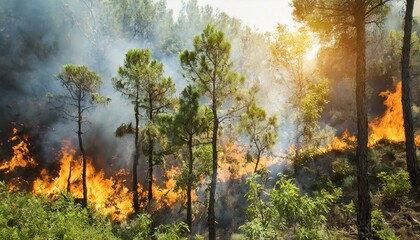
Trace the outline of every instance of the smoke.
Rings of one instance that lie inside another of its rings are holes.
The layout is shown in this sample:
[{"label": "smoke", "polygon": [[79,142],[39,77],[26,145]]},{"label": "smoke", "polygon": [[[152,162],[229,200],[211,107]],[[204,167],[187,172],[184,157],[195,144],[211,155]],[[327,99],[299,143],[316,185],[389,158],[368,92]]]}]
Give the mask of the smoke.
[{"label": "smoke", "polygon": [[[163,62],[166,76],[172,77],[179,93],[187,83],[182,77],[178,58],[178,54],[185,48],[191,49],[193,36],[199,33],[208,22],[214,22],[215,18],[210,8],[199,8],[194,1],[188,3],[176,23],[171,22],[164,28],[157,24],[148,38],[140,35],[127,34],[124,29],[132,26],[122,21],[116,23],[114,10],[111,6],[91,0],[22,0],[16,1],[0,0],[0,142],[5,144],[0,153],[0,160],[8,158],[9,153],[2,151],[10,148],[7,140],[14,125],[30,137],[31,151],[41,168],[55,169],[58,165],[57,156],[64,140],[70,139],[77,149],[76,124],[63,118],[53,110],[46,97],[47,93],[57,94],[64,91],[55,76],[61,71],[64,64],[84,65],[99,73],[104,83],[99,93],[112,99],[109,104],[95,107],[84,116],[90,122],[84,126],[83,140],[87,154],[93,161],[94,166],[98,169],[104,170],[107,177],[120,168],[130,168],[134,148],[132,136],[116,138],[114,132],[120,124],[134,121],[133,105],[112,87],[112,78],[117,76],[118,66],[122,65],[127,51],[133,48],[151,48],[153,57]],[[255,36],[250,30],[241,32],[242,27],[238,20],[232,20],[223,28],[232,30],[226,33],[228,40],[232,40],[232,55],[238,72],[246,74],[249,82],[260,82],[261,90],[258,96],[259,102],[267,111],[269,115],[278,114],[285,101],[280,84],[273,84],[274,77],[266,58],[269,51],[267,38],[260,34]],[[240,226],[245,217],[245,175],[241,178],[218,184],[217,195],[219,199],[216,213],[220,225]],[[142,159],[139,167],[140,183],[144,183],[146,177],[147,161]],[[286,147],[290,140],[280,135],[279,147]],[[204,228],[206,210],[196,223]],[[274,174],[283,170],[283,166],[272,166]],[[166,36],[168,41],[158,42],[159,36]],[[171,13],[168,9],[163,16]],[[241,211],[233,210],[242,207]],[[156,172],[162,172],[159,167]]]}]

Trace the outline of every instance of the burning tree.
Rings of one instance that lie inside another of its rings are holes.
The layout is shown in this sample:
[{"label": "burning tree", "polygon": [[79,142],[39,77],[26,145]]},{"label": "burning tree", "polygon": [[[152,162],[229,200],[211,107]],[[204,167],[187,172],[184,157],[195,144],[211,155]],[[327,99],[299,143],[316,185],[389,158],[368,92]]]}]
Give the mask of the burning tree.
[{"label": "burning tree", "polygon": [[208,99],[212,115],[212,161],[212,172],[208,210],[209,239],[213,240],[216,239],[215,199],[218,164],[218,136],[220,135],[219,128],[222,122],[232,116],[232,114],[242,108],[239,104],[228,110],[224,107],[235,94],[239,92],[239,86],[244,82],[244,78],[239,76],[232,68],[233,63],[230,60],[230,53],[231,45],[225,38],[224,33],[215,29],[212,25],[207,25],[201,35],[196,35],[193,41],[194,50],[190,51],[186,50],[180,55],[181,65],[184,71],[184,76],[198,85],[204,96]]},{"label": "burning tree", "polygon": [[117,136],[126,133],[134,133],[135,137],[134,141],[135,145],[135,151],[133,163],[133,202],[135,213],[139,213],[139,198],[137,186],[138,182],[137,175],[137,167],[140,154],[140,119],[142,113],[146,120],[146,124],[143,132],[147,143],[146,155],[148,156],[148,202],[146,206],[148,206],[153,197],[152,187],[153,185],[153,167],[155,163],[154,157],[155,153],[155,144],[159,134],[158,129],[155,124],[157,119],[157,115],[166,111],[173,106],[174,100],[171,96],[175,91],[175,86],[171,79],[163,76],[163,64],[157,61],[151,59],[151,53],[149,49],[132,49],[127,52],[124,65],[119,67],[118,71],[119,77],[113,79],[114,88],[130,100],[134,106],[135,123],[134,130],[131,124],[127,125],[123,124],[117,131]]},{"label": "burning tree", "polygon": [[[87,190],[86,173],[87,161],[82,139],[83,130],[82,132],[83,124],[88,123],[84,118],[84,113],[96,105],[107,102],[111,100],[102,96],[98,93],[98,89],[102,82],[101,78],[96,72],[89,70],[87,66],[80,66],[69,64],[63,66],[63,70],[57,75],[57,78],[61,83],[65,91],[63,94],[54,95],[50,94],[48,95],[59,112],[63,114],[63,117],[69,120],[77,122],[77,133],[80,152],[81,152],[83,165],[82,173],[83,191],[83,197],[82,206],[87,208]],[[70,167],[70,175],[71,173],[71,165]]]}]

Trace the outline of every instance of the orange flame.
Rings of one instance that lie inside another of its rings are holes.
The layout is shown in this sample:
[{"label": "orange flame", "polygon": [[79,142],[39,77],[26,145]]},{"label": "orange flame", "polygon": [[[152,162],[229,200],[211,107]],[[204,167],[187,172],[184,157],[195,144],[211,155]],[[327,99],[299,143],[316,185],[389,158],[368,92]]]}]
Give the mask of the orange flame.
[{"label": "orange flame", "polygon": [[[153,191],[153,199],[151,209],[153,211],[157,211],[165,207],[171,206],[184,198],[183,194],[181,190],[176,188],[177,182],[175,178],[179,173],[179,169],[175,168],[171,168],[165,172],[166,176],[166,180],[162,184],[158,184],[155,177],[153,183],[152,187]],[[138,191],[140,194],[140,206],[143,210],[146,207],[147,201],[148,190],[143,188],[143,186],[139,184],[138,187]],[[192,191],[193,202],[197,199],[195,191]]]},{"label": "orange flame", "polygon": [[8,140],[11,141],[16,141],[21,140],[21,141],[14,146],[12,147],[13,151],[13,157],[9,160],[4,161],[0,166],[0,170],[2,170],[6,173],[12,172],[15,168],[20,167],[24,168],[27,167],[31,166],[33,167],[37,165],[33,157],[30,156],[29,148],[28,137],[27,135],[23,135],[21,138],[18,134],[19,133],[18,129],[14,128],[13,129],[13,136]]},{"label": "orange flame", "polygon": [[[374,119],[368,124],[372,131],[369,137],[369,146],[376,144],[379,140],[384,139],[390,140],[392,142],[400,142],[405,141],[404,121],[403,117],[402,102],[402,83],[398,82],[396,86],[396,91],[393,93],[389,91],[381,92],[380,96],[386,97],[384,104],[387,108],[383,116]],[[420,135],[415,136],[415,143],[420,146]]]},{"label": "orange flame", "polygon": [[[219,170],[218,177],[221,181],[226,182],[230,179],[238,179],[242,176],[248,175],[254,172],[256,160],[248,161],[245,157],[247,153],[247,149],[239,145],[232,140],[226,138],[221,140],[225,143],[222,143],[223,147],[219,153]],[[279,162],[279,158],[262,156],[259,163],[258,168],[259,169],[263,168]]]},{"label": "orange flame", "polygon": [[[126,218],[129,214],[133,213],[132,197],[132,193],[128,188],[124,186],[125,179],[127,179],[128,173],[125,169],[121,169],[115,174],[115,178],[106,178],[103,171],[97,171],[88,159],[87,169],[88,202],[92,203],[97,211],[105,215],[109,215],[115,220],[120,221]],[[71,147],[70,141],[64,141],[61,152],[60,169],[56,178],[52,177],[45,168],[41,172],[41,178],[36,179],[33,184],[33,194],[45,194],[52,199],[62,192],[69,188],[71,194],[76,198],[83,198],[82,177],[82,158],[75,159],[76,150]],[[162,187],[156,184],[156,178],[153,185],[154,199],[151,210],[156,211],[164,207],[172,205],[182,198],[180,191],[175,189],[176,181],[174,177],[178,171],[175,167],[166,172],[167,181],[163,181]],[[139,183],[138,190],[141,194],[141,199],[147,199],[147,190],[143,190],[143,188]],[[139,206],[144,209],[145,205],[144,201],[141,201],[143,206]],[[197,198],[193,192],[193,199]],[[68,179],[70,182],[70,188],[68,185]]]},{"label": "orange flame", "polygon": [[[386,110],[383,115],[372,120],[369,124],[371,131],[369,137],[368,146],[372,146],[382,139],[388,140],[392,142],[401,142],[405,141],[404,122],[402,108],[402,83],[398,81],[395,92],[386,91],[380,93],[380,96],[387,97],[383,104],[386,106]],[[356,140],[356,136],[349,136],[347,129],[341,138],[335,137],[327,148],[321,149],[321,153],[332,150],[344,150],[353,147]],[[415,136],[415,144],[420,147],[420,134]]]},{"label": "orange flame", "polygon": [[[105,215],[109,215],[115,220],[123,220],[133,211],[131,199],[131,192],[122,184],[122,180],[116,180],[113,178],[106,178],[103,171],[97,171],[88,159],[86,175],[87,179],[88,201],[93,203],[95,209]],[[43,194],[53,198],[67,189],[69,189],[71,194],[76,198],[83,198],[82,177],[82,158],[76,159],[74,157],[76,150],[72,148],[69,141],[65,141],[62,150],[62,157],[60,161],[60,169],[57,177],[54,178],[49,175],[46,169],[41,170],[41,178],[35,179],[33,186],[33,192],[36,194]],[[117,175],[124,175],[124,170],[120,170]],[[70,183],[68,187],[68,179]]]}]

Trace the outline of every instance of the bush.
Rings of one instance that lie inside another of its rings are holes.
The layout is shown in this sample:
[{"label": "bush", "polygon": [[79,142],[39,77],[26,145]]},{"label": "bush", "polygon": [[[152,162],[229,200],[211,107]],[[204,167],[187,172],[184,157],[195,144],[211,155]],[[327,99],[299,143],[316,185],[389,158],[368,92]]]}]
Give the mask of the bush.
[{"label": "bush", "polygon": [[349,163],[348,159],[344,158],[337,158],[336,160],[332,162],[331,167],[332,165],[332,171],[334,179],[338,180],[342,180],[343,179],[347,176],[352,174],[352,169]]},{"label": "bush", "polygon": [[376,209],[372,211],[372,217],[371,224],[374,237],[378,239],[385,240],[398,240],[399,238],[395,235],[394,231],[390,228],[388,226],[381,210]]},{"label": "bush", "polygon": [[288,179],[283,176],[278,180],[272,189],[264,189],[256,180],[255,175],[248,179],[250,189],[246,195],[250,204],[248,208],[248,213],[250,220],[239,228],[249,239],[277,239],[282,237],[282,234],[288,231],[288,229],[295,229],[294,235],[298,239],[322,239],[322,231],[326,222],[326,216],[329,214],[331,205],[341,196],[342,192],[340,188],[336,188],[332,194],[322,189],[319,194],[313,198],[301,193],[298,187],[293,183],[293,179]]},{"label": "bush", "polygon": [[182,222],[178,223],[180,224],[168,225],[162,225],[158,226],[154,235],[156,240],[178,240],[185,239],[181,237],[183,233],[188,232],[188,227],[186,223]]},{"label": "bush", "polygon": [[357,177],[353,175],[348,175],[348,176],[344,178],[343,183],[343,188],[348,190],[352,189],[356,189],[357,187]]},{"label": "bush", "polygon": [[151,235],[152,223],[150,216],[146,215],[140,215],[135,219],[128,222],[124,222],[120,224],[114,223],[108,218],[102,215],[97,214],[93,210],[81,208],[81,205],[75,203],[72,196],[64,193],[52,201],[41,195],[32,196],[34,195],[24,192],[9,192],[4,182],[0,182],[0,239],[16,240],[25,239],[89,239],[95,240],[105,239],[109,240],[118,239],[139,239],[143,240],[156,239],[182,239],[181,234],[188,229],[183,223],[177,225],[163,226],[157,227],[154,236]]},{"label": "bush", "polygon": [[257,239],[266,240],[275,239],[279,239],[281,236],[280,232],[277,232],[275,228],[272,224],[264,224],[261,220],[260,218],[255,218],[250,221],[248,221],[243,225],[239,227],[239,231],[240,230],[244,233],[248,240],[249,239]]},{"label": "bush", "polygon": [[151,234],[151,228],[152,220],[149,215],[143,214],[139,214],[137,217],[129,222],[124,222],[119,225],[114,227],[114,231],[117,236],[122,239],[131,239],[136,240],[147,239],[151,239],[152,235]]},{"label": "bush", "polygon": [[400,203],[404,201],[411,188],[411,184],[409,180],[409,176],[407,172],[402,169],[395,173],[388,173],[382,172],[378,174],[378,176],[382,182],[382,186],[380,191],[383,197],[383,203],[388,204],[394,205],[392,204]]},{"label": "bush", "polygon": [[297,156],[293,158],[293,165],[295,173],[302,169],[309,171],[309,168],[308,168],[310,164],[313,160],[313,157],[318,153],[318,149],[316,148],[308,148],[301,151]]}]

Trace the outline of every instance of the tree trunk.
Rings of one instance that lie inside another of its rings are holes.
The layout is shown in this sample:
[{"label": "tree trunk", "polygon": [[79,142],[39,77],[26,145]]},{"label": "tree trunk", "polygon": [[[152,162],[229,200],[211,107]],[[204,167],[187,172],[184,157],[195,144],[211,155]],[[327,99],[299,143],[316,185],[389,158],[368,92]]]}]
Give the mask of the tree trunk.
[{"label": "tree trunk", "polygon": [[256,173],[258,169],[259,161],[260,163],[261,152],[262,151],[258,150],[257,159],[254,171],[254,173]]},{"label": "tree trunk", "polygon": [[69,166],[69,173],[67,181],[67,193],[71,193],[71,184],[70,179],[71,181],[72,167],[72,161],[70,161]]},{"label": "tree trunk", "polygon": [[217,110],[215,106],[216,102],[213,98],[213,105],[212,109],[213,115],[213,124],[212,147],[212,176],[211,181],[209,201],[208,212],[209,235],[209,240],[216,240],[215,211],[215,197],[217,177],[218,159],[217,145],[218,135],[219,120],[217,114]]},{"label": "tree trunk", "polygon": [[188,141],[189,159],[188,173],[187,190],[187,224],[190,231],[191,236],[192,234],[192,228],[191,230],[192,224],[192,198],[191,194],[192,188],[192,180],[193,162],[193,158],[192,141],[192,137],[191,135]]},{"label": "tree trunk", "polygon": [[149,170],[148,179],[148,201],[147,205],[149,205],[151,203],[153,196],[153,165],[154,167],[153,160],[153,142],[149,132],[149,141],[148,156],[148,172]]},{"label": "tree trunk", "polygon": [[77,131],[78,136],[79,146],[82,156],[82,178],[83,194],[82,207],[86,208],[87,206],[87,187],[86,172],[87,162],[84,149],[83,147],[82,136],[82,119],[81,104],[79,100],[78,109],[78,133]]},{"label": "tree trunk", "polygon": [[417,162],[416,150],[416,146],[414,140],[414,133],[412,111],[411,90],[410,83],[411,79],[410,74],[410,58],[411,36],[412,29],[414,0],[406,0],[406,9],[404,30],[404,34],[402,51],[401,68],[402,90],[402,102],[404,121],[406,153],[407,170],[409,171],[410,181],[413,187],[420,185],[420,171]]},{"label": "tree trunk", "polygon": [[132,169],[133,175],[133,180],[132,178],[133,183],[132,187],[133,195],[133,203],[134,209],[136,216],[140,211],[138,191],[137,184],[138,186],[137,169],[140,154],[139,153],[140,149],[139,148],[139,113],[138,94],[137,92],[135,108],[134,110],[135,112],[135,122],[136,120],[135,127],[135,154],[134,156]]},{"label": "tree trunk", "polygon": [[[148,137],[148,166],[149,164],[148,171],[149,171],[148,178],[148,201],[147,205],[148,207],[151,202],[153,197],[153,165],[154,167],[153,159],[154,143],[149,129],[147,133]],[[149,124],[153,123],[153,108],[152,95],[153,94],[149,93]]]},{"label": "tree trunk", "polygon": [[365,18],[366,6],[364,0],[356,0],[355,5],[355,11],[356,43],[357,47],[356,52],[357,56],[356,63],[356,94],[357,116],[357,166],[358,196],[357,221],[358,229],[358,239],[371,239],[371,209],[369,191],[369,187],[367,167],[368,156],[367,152],[368,134],[368,125],[366,105],[366,67],[365,24]]}]

